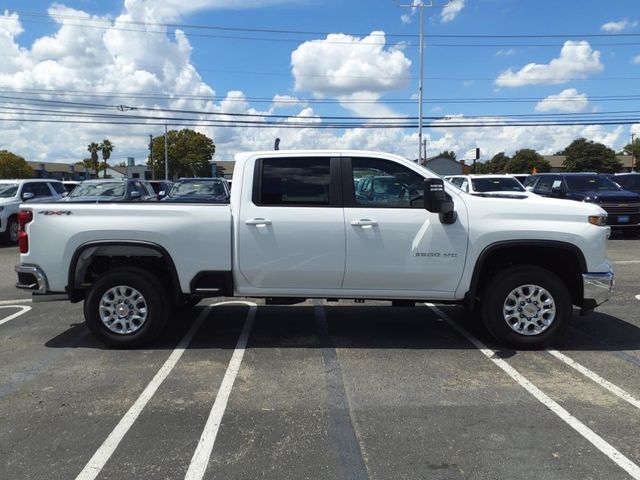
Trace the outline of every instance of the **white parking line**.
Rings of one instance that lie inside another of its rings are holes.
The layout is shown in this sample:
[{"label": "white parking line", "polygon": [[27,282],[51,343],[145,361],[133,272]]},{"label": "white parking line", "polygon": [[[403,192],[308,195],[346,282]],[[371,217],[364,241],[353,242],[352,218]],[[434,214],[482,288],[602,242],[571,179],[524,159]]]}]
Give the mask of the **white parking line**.
[{"label": "white parking line", "polygon": [[10,321],[20,316],[29,311],[33,307],[21,305],[1,305],[0,308],[16,308],[21,309],[20,311],[10,315],[0,320],[0,325],[1,325]]},{"label": "white parking line", "polygon": [[640,264],[640,260],[624,260],[622,261],[615,261],[611,263],[616,264],[622,264],[620,265],[627,264]]},{"label": "white parking line", "polygon": [[635,294],[635,298],[638,300],[640,300],[640,294],[636,295]]},{"label": "white parking line", "polygon": [[256,303],[245,301],[231,301],[221,303],[216,305],[242,304],[250,307],[245,323],[217,394],[215,400],[186,474],[184,480],[200,480],[204,477],[226,407],[233,385],[242,361],[257,308]]},{"label": "white parking line", "polygon": [[640,410],[640,401],[622,389],[603,378],[574,360],[556,350],[548,349],[547,352],[567,365],[573,368],[580,373],[622,399],[626,401]]},{"label": "white parking line", "polygon": [[25,303],[32,303],[32,299],[31,298],[27,298],[28,299],[3,300],[0,301],[0,305],[11,305]]},{"label": "white parking line", "polygon": [[138,416],[177,363],[203,321],[210,312],[210,308],[205,308],[189,330],[154,377],[99,448],[76,478],[76,480],[92,480],[96,478]]},{"label": "white parking line", "polygon": [[548,396],[504,360],[496,356],[494,351],[490,349],[454,321],[447,315],[434,305],[427,303],[426,305],[439,315],[453,328],[474,345],[490,360],[545,406],[576,431],[636,480],[640,480],[640,467],[616,449]]}]

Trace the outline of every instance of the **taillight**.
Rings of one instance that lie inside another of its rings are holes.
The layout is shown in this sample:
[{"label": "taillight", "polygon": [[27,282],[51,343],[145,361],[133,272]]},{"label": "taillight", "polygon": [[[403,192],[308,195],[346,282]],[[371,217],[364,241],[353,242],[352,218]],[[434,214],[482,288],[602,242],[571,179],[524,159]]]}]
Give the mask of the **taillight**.
[{"label": "taillight", "polygon": [[19,226],[18,236],[18,240],[19,252],[23,254],[27,253],[29,249],[28,236],[26,229],[26,224],[30,223],[33,219],[33,214],[31,210],[20,210],[17,215]]}]

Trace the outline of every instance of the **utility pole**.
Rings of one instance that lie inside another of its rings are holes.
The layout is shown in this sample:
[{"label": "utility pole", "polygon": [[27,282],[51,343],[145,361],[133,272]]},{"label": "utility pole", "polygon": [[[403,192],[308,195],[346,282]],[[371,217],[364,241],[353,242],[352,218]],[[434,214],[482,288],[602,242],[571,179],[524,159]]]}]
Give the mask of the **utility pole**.
[{"label": "utility pole", "polygon": [[164,148],[165,169],[165,181],[168,181],[168,142],[167,138],[168,134],[167,129],[167,124],[165,124]]},{"label": "utility pole", "polygon": [[419,43],[419,49],[420,67],[418,93],[419,94],[418,131],[418,164],[422,165],[426,164],[426,157],[424,163],[422,157],[422,136],[423,124],[422,126],[423,112],[423,89],[424,67],[424,17],[423,13],[425,8],[444,8],[451,4],[451,0],[442,4],[436,4],[431,0],[427,4],[422,0],[411,0],[411,4],[399,4],[400,7],[405,8],[419,9],[420,20]]},{"label": "utility pole", "polygon": [[631,170],[632,172],[635,171],[636,165],[637,159],[636,161],[635,151],[635,147],[634,143],[635,139],[635,134],[631,132],[631,155],[632,159]]},{"label": "utility pole", "polygon": [[153,135],[149,134],[150,141],[149,144],[150,155],[150,159],[149,163],[151,164],[152,178],[154,181],[155,179],[155,170],[153,167]]}]

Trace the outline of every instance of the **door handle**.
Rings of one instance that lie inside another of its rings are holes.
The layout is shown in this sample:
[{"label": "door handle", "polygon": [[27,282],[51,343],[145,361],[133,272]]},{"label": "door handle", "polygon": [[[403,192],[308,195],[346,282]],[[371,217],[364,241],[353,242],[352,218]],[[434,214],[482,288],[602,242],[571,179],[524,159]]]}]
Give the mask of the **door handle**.
[{"label": "door handle", "polygon": [[364,228],[370,228],[378,225],[378,222],[374,220],[368,219],[361,219],[357,220],[354,220],[350,222],[351,225],[356,226],[360,226]]},{"label": "door handle", "polygon": [[255,219],[250,219],[245,221],[246,226],[247,225],[252,225],[260,227],[265,227],[263,226],[271,225],[272,222],[270,220],[262,218],[253,218]]}]

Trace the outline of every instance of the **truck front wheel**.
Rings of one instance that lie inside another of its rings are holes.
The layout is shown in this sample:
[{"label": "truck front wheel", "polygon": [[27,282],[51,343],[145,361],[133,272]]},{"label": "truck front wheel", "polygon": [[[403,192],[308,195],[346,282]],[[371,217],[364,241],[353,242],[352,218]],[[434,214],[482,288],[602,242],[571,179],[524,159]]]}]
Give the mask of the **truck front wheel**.
[{"label": "truck front wheel", "polygon": [[152,274],[140,268],[127,267],[115,269],[104,274],[93,283],[86,297],[84,305],[84,316],[88,327],[101,341],[110,346],[118,348],[130,348],[149,344],[160,332],[166,323],[169,307],[165,290],[161,282]]},{"label": "truck front wheel", "polygon": [[510,347],[534,349],[544,347],[564,334],[573,315],[572,302],[567,288],[557,275],[541,267],[520,265],[509,268],[496,275],[489,284],[483,297],[483,320],[490,333],[502,343]]}]

